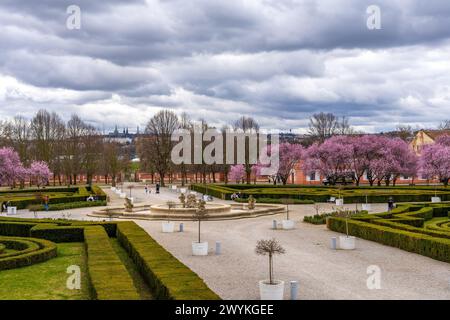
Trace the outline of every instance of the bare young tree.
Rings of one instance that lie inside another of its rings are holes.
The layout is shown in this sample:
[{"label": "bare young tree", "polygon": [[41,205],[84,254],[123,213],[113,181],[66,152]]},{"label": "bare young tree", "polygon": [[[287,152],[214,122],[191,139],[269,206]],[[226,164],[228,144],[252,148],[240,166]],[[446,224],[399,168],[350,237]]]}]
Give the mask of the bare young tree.
[{"label": "bare young tree", "polygon": [[442,121],[440,125],[438,127],[439,130],[450,130],[450,119],[448,119],[443,121]]},{"label": "bare young tree", "polygon": [[[234,127],[234,131],[241,130],[245,133],[258,133],[260,128],[259,123],[251,117],[247,117],[243,116],[236,121],[235,120]],[[244,164],[246,175],[246,183],[249,184],[251,183],[251,179],[252,165],[250,162],[250,142],[248,137],[246,137],[245,144],[245,164]]]},{"label": "bare young tree", "polygon": [[153,151],[150,155],[150,159],[159,175],[161,182],[161,186],[165,186],[164,180],[167,173],[169,172],[171,164],[171,151],[174,143],[171,141],[171,137],[175,130],[179,129],[180,124],[177,115],[172,111],[166,110],[162,110],[155,115],[148,123],[145,130],[147,137],[145,147]]},{"label": "bare young tree", "polygon": [[285,253],[285,249],[280,245],[276,239],[271,239],[269,240],[259,240],[255,249],[256,254],[261,255],[268,255],[269,259],[269,284],[275,284],[273,280],[273,256],[276,254],[283,254]]},{"label": "bare young tree", "polygon": [[330,113],[325,113],[321,112],[313,115],[310,119],[309,128],[308,134],[315,140],[322,142],[328,138],[336,134],[338,130],[339,124],[338,118],[334,114]]}]

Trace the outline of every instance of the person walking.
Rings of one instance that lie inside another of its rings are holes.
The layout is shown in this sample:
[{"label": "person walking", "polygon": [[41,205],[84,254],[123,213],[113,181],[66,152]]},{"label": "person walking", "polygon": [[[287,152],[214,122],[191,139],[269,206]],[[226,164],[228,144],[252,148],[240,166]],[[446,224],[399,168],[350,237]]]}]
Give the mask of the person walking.
[{"label": "person walking", "polygon": [[47,195],[45,196],[44,197],[44,207],[45,211],[49,211],[49,196]]},{"label": "person walking", "polygon": [[148,185],[146,184],[144,188],[146,196],[147,194],[148,196]]},{"label": "person walking", "polygon": [[156,194],[159,194],[160,192],[160,186],[159,181],[156,185]]},{"label": "person walking", "polygon": [[392,197],[389,197],[388,204],[388,211],[390,212],[394,209],[395,205],[394,200]]}]

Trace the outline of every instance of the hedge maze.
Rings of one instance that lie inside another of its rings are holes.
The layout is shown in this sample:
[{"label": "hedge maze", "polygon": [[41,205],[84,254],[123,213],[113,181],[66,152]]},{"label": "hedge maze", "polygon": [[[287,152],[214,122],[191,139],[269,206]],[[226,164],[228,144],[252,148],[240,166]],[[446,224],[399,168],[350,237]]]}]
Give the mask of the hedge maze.
[{"label": "hedge maze", "polygon": [[[417,204],[402,204],[390,212],[375,214],[367,214],[354,216],[348,220],[348,224],[349,234],[361,238],[377,242],[433,258],[441,261],[450,262],[450,203],[441,203],[437,204],[427,203]],[[329,217],[327,220],[327,226],[330,230],[345,233],[346,227],[346,218]]]},{"label": "hedge maze", "polygon": [[141,298],[134,283],[129,271],[118,256],[111,243],[112,238],[116,238],[133,262],[142,277],[151,290],[154,299],[191,299],[212,300],[220,298],[208,288],[202,279],[163,248],[141,228],[133,222],[93,222],[62,220],[0,218],[0,270],[16,268],[45,261],[57,256],[57,247],[55,243],[72,242],[83,242],[86,247],[90,297],[94,299],[105,300],[136,300]]},{"label": "hedge maze", "polygon": [[441,197],[442,201],[450,201],[450,189],[442,186],[395,186],[397,187],[376,186],[372,187],[368,186],[344,186],[340,187],[290,185],[276,186],[268,184],[254,185],[240,184],[218,185],[211,185],[195,184],[190,187],[195,191],[213,196],[218,198],[230,200],[231,194],[239,192],[246,198],[250,195],[257,199],[274,199],[289,198],[307,201],[322,202],[326,202],[332,197],[343,197],[345,203],[365,203],[366,199],[370,203],[380,203],[387,202],[391,196],[395,202],[419,202],[430,201],[431,197],[436,196]]}]

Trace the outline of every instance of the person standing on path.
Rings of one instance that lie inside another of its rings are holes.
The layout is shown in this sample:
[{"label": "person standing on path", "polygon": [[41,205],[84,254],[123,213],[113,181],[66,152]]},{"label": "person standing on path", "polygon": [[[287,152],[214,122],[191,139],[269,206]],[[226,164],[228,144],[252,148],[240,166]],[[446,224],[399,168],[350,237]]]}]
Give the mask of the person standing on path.
[{"label": "person standing on path", "polygon": [[148,196],[148,185],[146,184],[144,188],[146,196],[147,194]]},{"label": "person standing on path", "polygon": [[392,197],[390,197],[388,201],[388,212],[390,212],[394,209],[395,205],[394,201]]}]

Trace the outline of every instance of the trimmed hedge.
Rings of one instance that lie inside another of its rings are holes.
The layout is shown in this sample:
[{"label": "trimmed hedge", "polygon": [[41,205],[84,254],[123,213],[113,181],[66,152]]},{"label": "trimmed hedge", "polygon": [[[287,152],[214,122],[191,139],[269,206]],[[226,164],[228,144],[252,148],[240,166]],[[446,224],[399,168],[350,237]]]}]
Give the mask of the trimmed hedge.
[{"label": "trimmed hedge", "polygon": [[162,247],[141,228],[133,222],[119,222],[117,230],[117,238],[133,260],[138,269],[153,291],[156,299],[197,300],[214,300],[221,299],[214,292],[210,290],[201,278]]},{"label": "trimmed hedge", "polygon": [[[434,259],[446,262],[450,262],[450,239],[439,238],[427,235],[385,226],[378,225],[371,223],[349,219],[348,224],[349,234],[364,239],[378,242],[382,244],[391,246],[430,257]],[[345,219],[341,218],[332,217],[327,219],[327,227],[331,230],[343,233],[346,232]]]},{"label": "trimmed hedge", "polygon": [[111,244],[108,235],[102,227],[98,226],[90,226],[84,228],[85,243],[88,259],[88,269],[91,286],[92,295],[95,299],[102,300],[139,300],[140,296],[135,287],[132,279],[126,268],[122,263]]},{"label": "trimmed hedge", "polygon": [[29,238],[5,237],[0,237],[0,242],[8,249],[13,249],[18,251],[0,255],[0,270],[4,270],[28,266],[37,263],[46,261],[57,256],[57,248],[55,244],[46,240]]},{"label": "trimmed hedge", "polygon": [[[108,202],[104,201],[83,201],[81,202],[73,202],[65,203],[53,204],[49,205],[48,211],[59,211],[72,209],[79,208],[102,206],[106,206]],[[45,207],[41,204],[36,204],[38,205],[30,205],[28,208],[29,211],[45,211]]]},{"label": "trimmed hedge", "polygon": [[0,243],[0,255],[4,252],[6,248],[5,245],[4,245]]}]

